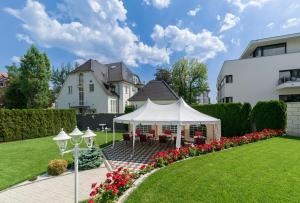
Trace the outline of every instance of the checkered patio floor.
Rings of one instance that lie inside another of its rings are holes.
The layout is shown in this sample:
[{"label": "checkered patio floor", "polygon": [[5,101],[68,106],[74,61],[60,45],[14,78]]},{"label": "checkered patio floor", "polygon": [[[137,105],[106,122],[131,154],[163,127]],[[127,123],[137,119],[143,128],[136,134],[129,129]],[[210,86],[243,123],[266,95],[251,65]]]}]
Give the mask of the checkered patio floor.
[{"label": "checkered patio floor", "polygon": [[133,157],[132,154],[132,143],[127,143],[124,141],[120,141],[115,143],[115,147],[113,148],[112,149],[112,145],[106,147],[102,150],[107,160],[111,167],[111,168],[115,169],[120,167],[124,167],[129,169],[130,170],[137,170],[141,165],[146,164],[150,161],[150,159],[156,152],[165,150],[167,149],[165,145],[161,145],[156,141],[149,143],[142,144],[138,142],[135,143],[135,151]]}]

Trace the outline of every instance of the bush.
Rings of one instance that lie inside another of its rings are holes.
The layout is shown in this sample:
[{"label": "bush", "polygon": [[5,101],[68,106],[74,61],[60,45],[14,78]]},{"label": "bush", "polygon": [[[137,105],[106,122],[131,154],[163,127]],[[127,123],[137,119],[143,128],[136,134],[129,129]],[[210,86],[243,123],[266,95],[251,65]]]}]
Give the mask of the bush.
[{"label": "bush", "polygon": [[248,103],[243,104],[239,103],[229,103],[225,104],[220,104],[198,105],[193,105],[192,107],[198,111],[216,118],[220,118],[222,127],[221,129],[222,133],[222,136],[229,137],[241,135],[243,134],[251,131],[251,126],[249,117],[250,115],[251,109],[251,105]]},{"label": "bush", "polygon": [[251,120],[255,126],[257,131],[259,131],[265,128],[280,129],[285,129],[286,127],[287,120],[286,109],[286,104],[282,101],[277,101],[273,100],[275,101],[270,101],[258,102],[254,107],[251,113]]},{"label": "bush", "polygon": [[124,113],[126,114],[129,113],[133,112],[135,109],[136,108],[132,105],[128,105],[130,106],[126,106],[125,109]]},{"label": "bush", "polygon": [[58,160],[51,160],[48,165],[47,171],[49,175],[51,175],[55,176],[59,175],[63,173],[67,170],[68,162],[66,160],[60,159],[56,159]]},{"label": "bush", "polygon": [[80,152],[78,160],[78,169],[81,170],[87,170],[97,168],[101,165],[102,161],[101,156],[101,151],[94,147],[90,149],[89,150]]},{"label": "bush", "polygon": [[56,134],[63,128],[67,131],[71,131],[76,124],[76,114],[74,110],[54,110],[46,109],[48,110],[40,109],[29,109],[19,110],[15,109],[11,110],[7,109],[0,109],[0,136],[4,136],[4,141],[11,141],[27,139],[35,138],[39,137],[52,136]]}]

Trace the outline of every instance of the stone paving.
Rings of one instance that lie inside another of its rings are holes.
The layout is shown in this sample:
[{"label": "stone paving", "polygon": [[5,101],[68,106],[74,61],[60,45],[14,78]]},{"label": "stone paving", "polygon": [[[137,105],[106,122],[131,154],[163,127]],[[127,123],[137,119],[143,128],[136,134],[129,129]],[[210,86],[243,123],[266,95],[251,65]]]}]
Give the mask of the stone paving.
[{"label": "stone paving", "polygon": [[[60,176],[42,180],[28,184],[14,187],[5,190],[0,192],[0,203],[64,203],[74,203],[74,172],[69,174]],[[79,200],[84,200],[89,198],[90,189],[93,182],[102,182],[105,178],[108,171],[103,163],[99,168],[85,171],[79,172]]]}]

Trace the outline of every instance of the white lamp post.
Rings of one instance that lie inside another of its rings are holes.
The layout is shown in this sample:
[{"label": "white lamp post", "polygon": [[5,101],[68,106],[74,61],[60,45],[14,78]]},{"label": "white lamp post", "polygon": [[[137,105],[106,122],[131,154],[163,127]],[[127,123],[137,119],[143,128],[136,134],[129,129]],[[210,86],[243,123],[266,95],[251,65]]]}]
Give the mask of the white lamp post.
[{"label": "white lamp post", "polygon": [[[96,135],[96,134],[91,131],[88,126],[87,132],[83,133],[76,126],[75,128],[69,135],[63,131],[63,128],[61,131],[57,136],[53,138],[53,139],[57,144],[62,155],[66,153],[73,152],[74,154],[74,160],[75,180],[75,203],[78,203],[78,157],[79,145],[82,141],[83,138],[86,144],[89,149],[93,146],[94,139]],[[73,149],[66,151],[67,149],[68,140],[70,140],[74,147]],[[81,149],[84,150],[86,149]]]}]

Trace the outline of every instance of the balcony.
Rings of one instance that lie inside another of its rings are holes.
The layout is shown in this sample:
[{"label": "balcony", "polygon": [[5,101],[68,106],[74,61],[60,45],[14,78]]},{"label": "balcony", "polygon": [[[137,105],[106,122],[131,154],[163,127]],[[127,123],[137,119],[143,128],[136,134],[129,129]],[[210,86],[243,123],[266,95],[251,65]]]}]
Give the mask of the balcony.
[{"label": "balcony", "polygon": [[281,90],[291,88],[295,88],[300,87],[300,77],[281,77],[278,82],[277,90]]}]

